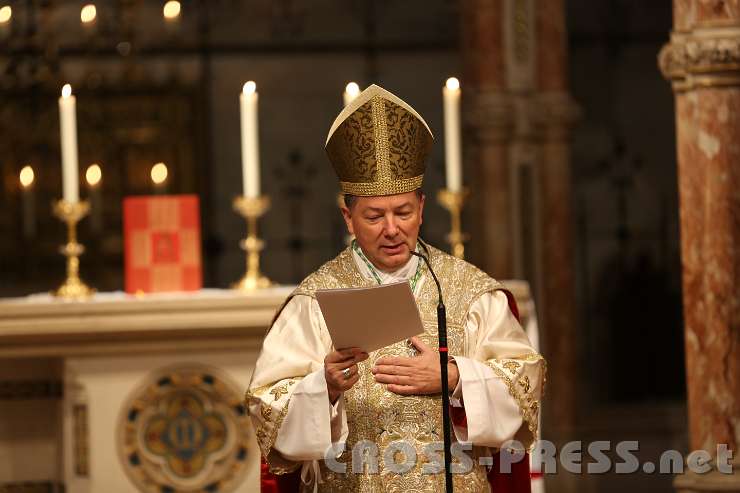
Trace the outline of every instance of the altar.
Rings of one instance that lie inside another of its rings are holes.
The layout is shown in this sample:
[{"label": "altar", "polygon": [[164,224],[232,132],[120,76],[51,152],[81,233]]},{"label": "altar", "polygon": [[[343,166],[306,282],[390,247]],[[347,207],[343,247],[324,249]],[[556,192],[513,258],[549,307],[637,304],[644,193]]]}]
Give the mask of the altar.
[{"label": "altar", "polygon": [[[118,293],[97,293],[90,301],[68,303],[43,295],[0,300],[0,424],[0,490],[7,493],[31,491],[89,493],[205,491],[254,492],[258,487],[260,456],[249,419],[243,408],[243,397],[266,330],[274,315],[293,287],[276,287],[245,294],[230,290],[206,289],[193,293],[176,293],[135,296]],[[522,324],[536,345],[537,322],[527,283],[507,281],[519,304]]]},{"label": "altar", "polygon": [[229,290],[205,289],[193,294],[162,294],[137,297],[120,293],[100,293],[88,302],[64,303],[45,295],[0,300],[0,420],[0,485],[3,491],[54,491],[83,492],[180,491],[256,491],[260,456],[242,401],[262,339],[277,308],[292,289],[280,286],[245,295]]}]

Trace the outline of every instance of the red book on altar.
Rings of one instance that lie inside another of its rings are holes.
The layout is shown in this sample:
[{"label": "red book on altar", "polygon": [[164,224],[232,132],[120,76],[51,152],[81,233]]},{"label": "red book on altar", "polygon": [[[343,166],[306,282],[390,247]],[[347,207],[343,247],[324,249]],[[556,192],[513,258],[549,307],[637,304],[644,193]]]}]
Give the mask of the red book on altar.
[{"label": "red book on altar", "polygon": [[185,291],[199,290],[202,286],[202,277],[200,243],[199,199],[194,195],[173,195],[169,196],[144,196],[128,197],[124,199],[123,216],[125,251],[125,292],[130,293],[144,292]]}]

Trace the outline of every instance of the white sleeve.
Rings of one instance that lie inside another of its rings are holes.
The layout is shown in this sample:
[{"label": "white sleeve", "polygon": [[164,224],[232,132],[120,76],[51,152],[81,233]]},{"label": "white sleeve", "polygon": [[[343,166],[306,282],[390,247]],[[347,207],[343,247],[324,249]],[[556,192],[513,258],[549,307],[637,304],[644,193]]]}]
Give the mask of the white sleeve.
[{"label": "white sleeve", "polygon": [[472,306],[468,315],[466,329],[470,343],[465,356],[454,356],[459,372],[459,381],[453,396],[461,402],[464,409],[467,423],[466,427],[454,426],[457,439],[479,445],[499,448],[504,442],[514,438],[529,442],[531,437],[523,437],[532,429],[528,427],[534,409],[539,407],[539,381],[537,368],[530,368],[530,363],[537,364],[541,358],[534,351],[521,327],[509,308],[507,296],[502,290],[482,295]]},{"label": "white sleeve", "polygon": [[[258,359],[247,396],[250,413],[263,454],[271,465],[280,463],[284,467],[282,458],[294,463],[322,459],[328,448],[334,443],[343,441],[348,434],[347,421],[342,397],[333,407],[330,403],[324,373],[323,359],[332,347],[317,301],[307,296],[296,296],[286,304],[265,338],[262,351]],[[282,457],[274,457],[276,451]]]},{"label": "white sleeve", "polygon": [[287,459],[296,461],[313,460],[323,460],[326,452],[332,444],[346,441],[348,429],[343,396],[333,406],[330,402],[323,368],[308,375],[296,386],[289,404],[288,410],[277,436],[274,447],[278,451]]}]

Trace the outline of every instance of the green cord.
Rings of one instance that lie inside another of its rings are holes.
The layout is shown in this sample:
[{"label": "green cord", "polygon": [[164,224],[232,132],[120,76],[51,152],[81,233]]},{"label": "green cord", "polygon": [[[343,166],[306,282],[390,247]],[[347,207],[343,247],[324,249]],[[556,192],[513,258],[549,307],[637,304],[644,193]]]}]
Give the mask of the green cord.
[{"label": "green cord", "polygon": [[[378,284],[378,285],[382,285],[381,280],[376,270],[370,261],[366,257],[362,251],[359,247],[355,238],[352,242],[352,248],[364,262],[367,266]],[[416,272],[410,281],[410,284],[412,292],[414,291],[417,283],[421,276],[422,270],[422,262],[418,260]]]}]

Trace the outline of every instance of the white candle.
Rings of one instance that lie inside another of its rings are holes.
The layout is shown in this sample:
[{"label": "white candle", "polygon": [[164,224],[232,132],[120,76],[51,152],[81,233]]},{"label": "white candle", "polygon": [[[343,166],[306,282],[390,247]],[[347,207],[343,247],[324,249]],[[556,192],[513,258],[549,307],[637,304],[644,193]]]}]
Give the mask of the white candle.
[{"label": "white candle", "polygon": [[59,100],[61,142],[63,187],[63,197],[66,202],[75,202],[79,201],[77,132],[76,123],[76,99],[72,94],[71,85],[67,84],[62,88],[62,95]]},{"label": "white candle", "polygon": [[244,84],[242,93],[240,95],[241,133],[243,188],[244,197],[255,198],[259,196],[260,190],[259,150],[258,133],[258,94],[256,90],[256,85],[252,80]]},{"label": "white candle", "polygon": [[460,102],[461,94],[459,80],[453,77],[448,79],[443,90],[444,118],[445,144],[446,180],[447,189],[454,192],[460,191],[462,183],[462,161],[461,138],[460,111]]},{"label": "white candle", "polygon": [[345,107],[351,103],[351,101],[355,99],[360,92],[358,84],[354,82],[349,82],[346,86],[345,90],[343,94],[343,102]]}]

